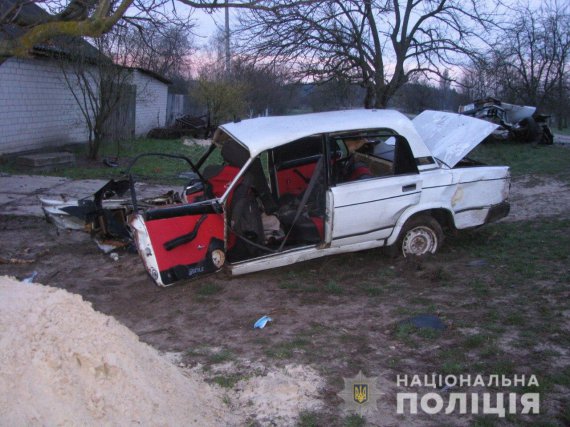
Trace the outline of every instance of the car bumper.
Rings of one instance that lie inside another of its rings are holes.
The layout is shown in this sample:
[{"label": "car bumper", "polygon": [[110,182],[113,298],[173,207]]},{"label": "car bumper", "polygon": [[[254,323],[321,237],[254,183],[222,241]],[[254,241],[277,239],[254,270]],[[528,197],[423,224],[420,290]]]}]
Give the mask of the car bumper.
[{"label": "car bumper", "polygon": [[506,201],[492,206],[489,210],[485,219],[485,224],[497,221],[502,218],[506,217],[510,211],[510,203]]}]

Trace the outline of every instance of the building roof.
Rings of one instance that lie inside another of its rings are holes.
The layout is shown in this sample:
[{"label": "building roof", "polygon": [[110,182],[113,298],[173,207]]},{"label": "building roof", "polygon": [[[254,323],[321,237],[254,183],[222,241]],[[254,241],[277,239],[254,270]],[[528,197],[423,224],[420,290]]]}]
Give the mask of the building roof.
[{"label": "building roof", "polygon": [[[35,3],[18,0],[0,0],[0,16],[9,12],[15,5],[20,8],[17,14],[11,23],[7,23],[0,25],[0,40],[10,40],[18,38],[25,34],[28,29],[39,23],[48,22],[51,16],[48,12],[40,7]],[[31,51],[31,55],[44,56],[63,55],[67,54],[72,50],[77,51],[79,49],[86,58],[93,59],[102,56],[98,49],[80,37],[62,36],[56,36],[44,42],[35,45]]]},{"label": "building roof", "polygon": [[[35,3],[25,2],[21,0],[0,0],[0,16],[2,16],[11,10],[15,5],[19,5],[20,9],[17,15],[12,23],[0,25],[0,40],[9,40],[17,38],[23,35],[30,27],[39,23],[49,21],[50,14]],[[95,61],[100,59],[103,55],[96,47],[80,37],[62,36],[57,36],[45,42],[35,45],[30,53],[37,56],[47,56],[68,55],[72,52],[80,52],[89,60]],[[132,70],[137,70],[158,80],[166,84],[172,84],[172,82],[163,76],[153,71],[138,67],[125,67]]]},{"label": "building roof", "polygon": [[301,138],[317,134],[345,131],[372,129],[390,129],[405,137],[413,148],[417,156],[429,156],[430,154],[421,137],[410,120],[400,112],[392,110],[372,110],[359,109],[286,116],[264,117],[245,120],[238,122],[223,124],[220,128],[229,135],[247,148],[253,157],[266,150],[274,148]]},{"label": "building roof", "polygon": [[172,81],[161,75],[153,71],[144,68],[138,67],[127,67],[132,70],[136,70],[142,73],[152,77],[168,85],[172,84]]}]

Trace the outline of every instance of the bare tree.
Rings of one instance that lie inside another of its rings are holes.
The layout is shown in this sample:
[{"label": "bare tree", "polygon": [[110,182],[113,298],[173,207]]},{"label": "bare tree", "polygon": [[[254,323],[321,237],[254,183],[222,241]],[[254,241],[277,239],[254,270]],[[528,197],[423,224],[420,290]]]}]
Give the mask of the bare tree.
[{"label": "bare tree", "polygon": [[77,104],[88,132],[88,158],[93,160],[97,158],[101,144],[105,138],[108,121],[129,89],[131,81],[131,69],[114,63],[108,54],[112,53],[121,42],[117,37],[113,37],[108,34],[96,40],[96,48],[80,39],[70,39],[64,46],[65,54],[61,55],[59,59],[63,77]]},{"label": "bare tree", "polygon": [[[457,63],[457,55],[474,54],[473,40],[486,31],[491,24],[491,11],[485,11],[482,2],[474,0],[465,1],[453,0],[321,0],[275,10],[254,10],[242,17],[241,39],[246,51],[253,48],[258,59],[287,63],[298,72],[299,77],[319,82],[338,79],[359,83],[365,90],[364,106],[368,108],[385,107],[397,90],[414,75],[441,76],[447,67]],[[287,1],[276,0],[270,3],[274,7]]]},{"label": "bare tree", "polygon": [[532,9],[527,5],[514,8],[515,18],[511,25],[506,26],[502,34],[500,34],[494,52],[494,56],[501,59],[497,62],[497,72],[506,93],[517,101],[540,107],[557,95],[560,85],[564,78],[570,57],[570,10],[568,4],[554,1],[541,4],[538,9]]},{"label": "bare tree", "polygon": [[33,7],[37,2],[33,0],[3,0],[0,4],[0,26],[5,27],[9,26],[6,36],[0,39],[0,58],[6,58],[12,56],[27,56],[36,45],[50,40],[58,36],[84,36],[97,37],[109,31],[126,13],[129,7],[133,4],[134,0],[122,0],[118,2],[114,2],[107,0],[87,0],[49,1],[41,2],[52,13],[44,13]]},{"label": "bare tree", "polygon": [[[230,7],[239,9],[250,8],[270,9],[265,0],[237,0],[226,3],[224,0],[30,0],[1,0],[0,5],[0,27],[10,27],[0,39],[0,62],[11,56],[28,56],[35,46],[59,36],[90,37],[98,37],[110,31],[120,20],[143,21],[171,20],[177,17],[175,4],[179,3],[190,6],[190,10],[198,8],[210,11],[217,9]],[[38,4],[51,13],[42,13],[29,7]],[[307,1],[292,1],[291,4],[305,3]]]},{"label": "bare tree", "polygon": [[138,26],[127,25],[125,38],[126,42],[123,49],[115,55],[116,60],[122,63],[127,63],[132,66],[144,68],[169,78],[189,75],[191,64],[191,57],[194,51],[191,36],[193,23],[168,23],[160,24],[149,22]]},{"label": "bare tree", "polygon": [[490,96],[509,102],[527,104],[557,115],[559,127],[563,126],[568,116],[568,68],[570,60],[570,5],[553,0],[532,8],[527,4],[519,4],[510,11],[511,21],[503,24],[491,41],[491,47],[486,53],[470,63],[466,69],[461,83],[470,100]]},{"label": "bare tree", "polygon": [[245,100],[245,86],[240,82],[230,79],[225,69],[225,62],[222,56],[217,59],[211,59],[207,62],[203,63],[199,71],[199,77],[196,86],[191,94],[199,104],[205,107],[206,111],[208,128],[213,128],[226,121],[232,120],[244,116],[247,110],[247,106]]},{"label": "bare tree", "polygon": [[260,66],[238,57],[231,61],[231,72],[229,78],[233,81],[238,83],[243,89],[243,98],[250,117],[268,114],[279,114],[284,113],[288,106],[291,94],[288,86],[289,76],[285,71],[274,67]]}]

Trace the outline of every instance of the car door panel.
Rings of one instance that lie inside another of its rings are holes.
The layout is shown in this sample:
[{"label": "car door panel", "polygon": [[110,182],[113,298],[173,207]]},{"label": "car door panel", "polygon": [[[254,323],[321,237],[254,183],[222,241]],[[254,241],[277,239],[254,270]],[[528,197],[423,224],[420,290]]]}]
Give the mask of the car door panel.
[{"label": "car door panel", "polygon": [[355,243],[386,238],[390,235],[401,213],[409,207],[418,203],[420,199],[422,183],[419,174],[412,174],[350,182],[331,188],[334,212],[332,218],[332,246]]},{"label": "car door panel", "polygon": [[145,218],[141,215],[137,215],[131,222],[131,226],[135,233],[135,241],[145,264],[146,269],[159,286],[168,286],[180,281],[196,278],[219,270],[225,261],[224,244],[224,224],[223,213],[201,213],[154,219]]}]

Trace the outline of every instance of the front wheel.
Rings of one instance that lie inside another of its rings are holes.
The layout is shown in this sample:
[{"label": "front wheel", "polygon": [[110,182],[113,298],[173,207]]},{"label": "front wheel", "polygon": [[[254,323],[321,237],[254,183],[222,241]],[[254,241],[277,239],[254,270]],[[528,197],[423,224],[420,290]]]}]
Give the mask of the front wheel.
[{"label": "front wheel", "polygon": [[396,248],[401,252],[404,257],[414,256],[419,257],[429,254],[433,254],[437,252],[442,245],[444,236],[440,224],[432,217],[428,215],[420,215],[409,220],[405,225],[396,244]]}]

